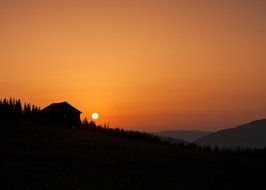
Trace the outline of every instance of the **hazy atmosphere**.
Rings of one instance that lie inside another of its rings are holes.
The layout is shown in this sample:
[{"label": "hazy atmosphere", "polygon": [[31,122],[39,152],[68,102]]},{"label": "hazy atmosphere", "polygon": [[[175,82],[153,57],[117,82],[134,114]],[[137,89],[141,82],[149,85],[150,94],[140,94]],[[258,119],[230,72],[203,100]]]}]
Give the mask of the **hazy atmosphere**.
[{"label": "hazy atmosphere", "polygon": [[101,189],[128,190],[144,189],[153,190],[171,189],[186,190],[223,190],[260,189],[265,186],[263,173],[266,169],[266,0],[0,0],[0,189],[7,190],[19,189],[72,190],[97,190]]},{"label": "hazy atmosphere", "polygon": [[170,129],[197,129],[214,131],[219,129],[231,127],[252,120],[266,117],[266,52],[266,1],[260,0],[230,0],[218,1],[204,0],[200,1],[152,0],[99,0],[95,1],[85,0],[49,0],[45,1],[27,0],[0,0],[0,91],[2,97],[16,97],[43,107],[52,102],[67,101],[83,112],[83,117],[88,116],[95,112],[99,113],[99,123],[107,123],[127,129],[150,131],[156,131]]}]

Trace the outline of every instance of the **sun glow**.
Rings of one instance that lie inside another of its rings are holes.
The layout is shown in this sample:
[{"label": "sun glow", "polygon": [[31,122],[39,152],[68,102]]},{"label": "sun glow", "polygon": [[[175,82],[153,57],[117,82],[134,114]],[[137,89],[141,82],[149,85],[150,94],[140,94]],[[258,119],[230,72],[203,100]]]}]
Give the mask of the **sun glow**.
[{"label": "sun glow", "polygon": [[92,115],[92,119],[97,120],[99,118],[99,114],[97,113],[93,113]]}]

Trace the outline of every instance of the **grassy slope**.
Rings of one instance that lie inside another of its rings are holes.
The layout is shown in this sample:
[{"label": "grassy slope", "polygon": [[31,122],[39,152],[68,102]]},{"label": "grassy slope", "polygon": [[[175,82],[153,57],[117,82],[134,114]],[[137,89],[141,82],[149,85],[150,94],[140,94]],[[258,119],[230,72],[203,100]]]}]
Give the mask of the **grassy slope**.
[{"label": "grassy slope", "polygon": [[169,147],[168,146],[149,143],[78,130],[70,129],[64,129],[41,126],[42,127],[27,123],[20,124],[0,122],[0,181],[2,189],[103,189],[139,189],[143,188],[152,189],[238,189],[242,186],[246,188],[250,187],[255,188],[263,177],[259,175],[259,172],[264,170],[266,164],[264,158],[241,157],[236,155],[225,155],[192,151],[186,149]]}]

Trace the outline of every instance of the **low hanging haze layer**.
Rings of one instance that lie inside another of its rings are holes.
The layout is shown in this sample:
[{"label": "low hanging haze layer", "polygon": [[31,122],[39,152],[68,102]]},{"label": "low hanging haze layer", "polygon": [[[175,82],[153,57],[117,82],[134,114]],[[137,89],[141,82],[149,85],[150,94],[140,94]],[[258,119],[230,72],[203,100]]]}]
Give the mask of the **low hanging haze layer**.
[{"label": "low hanging haze layer", "polygon": [[83,117],[90,117],[91,113],[98,112],[101,118],[96,122],[103,123],[110,122],[110,126],[138,130],[153,131],[177,129],[197,129],[214,131],[223,128],[232,127],[245,122],[266,117],[266,34],[266,1],[260,0],[226,0],[222,1],[216,0],[193,1],[181,0],[101,0],[94,1],[86,0],[50,0],[46,1],[26,0],[0,0],[0,96],[20,98],[24,101],[30,102],[43,107],[53,102],[68,101],[83,112]]}]

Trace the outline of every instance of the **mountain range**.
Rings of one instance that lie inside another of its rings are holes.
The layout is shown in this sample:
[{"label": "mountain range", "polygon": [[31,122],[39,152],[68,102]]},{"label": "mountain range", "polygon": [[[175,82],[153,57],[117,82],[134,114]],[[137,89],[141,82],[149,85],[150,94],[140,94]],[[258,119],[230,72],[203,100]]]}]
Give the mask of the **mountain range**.
[{"label": "mountain range", "polygon": [[197,144],[201,146],[210,146],[214,147],[215,146],[229,148],[233,148],[237,147],[244,148],[265,148],[266,146],[266,119],[261,119],[263,120],[259,120],[253,121],[249,123],[241,125],[235,128],[231,128],[222,130],[208,135],[200,138],[193,143]]},{"label": "mountain range", "polygon": [[162,131],[154,134],[167,138],[175,139],[178,141],[182,140],[189,143],[193,143],[201,146],[205,146],[229,148],[266,148],[266,119],[260,119],[262,120],[257,120],[238,126],[234,128],[229,128],[214,132],[195,130],[184,130]]}]

